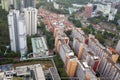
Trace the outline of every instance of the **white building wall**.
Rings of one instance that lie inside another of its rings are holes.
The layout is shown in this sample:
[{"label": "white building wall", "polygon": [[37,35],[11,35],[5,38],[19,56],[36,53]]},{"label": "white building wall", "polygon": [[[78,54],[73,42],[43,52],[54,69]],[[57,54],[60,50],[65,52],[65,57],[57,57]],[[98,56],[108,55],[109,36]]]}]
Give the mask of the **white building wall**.
[{"label": "white building wall", "polygon": [[24,13],[25,17],[25,21],[26,25],[27,35],[31,36],[32,35],[36,34],[37,32],[37,9],[29,7],[30,8],[25,8],[24,11],[25,15]]},{"label": "white building wall", "polygon": [[76,71],[76,76],[77,76],[79,80],[85,80],[85,69],[79,61],[78,64]]},{"label": "white building wall", "polygon": [[66,59],[66,54],[63,48],[63,46],[60,46],[60,53],[59,53],[64,63],[65,63]]},{"label": "white building wall", "polygon": [[11,50],[16,52],[15,41],[15,39],[13,37],[15,36],[13,30],[14,32],[13,24],[14,24],[13,20],[12,16],[13,18],[12,14],[9,14],[8,19],[9,30],[9,34],[10,40]]},{"label": "white building wall", "polygon": [[119,80],[120,78],[120,73],[117,73],[114,79],[115,80]]},{"label": "white building wall", "polygon": [[116,48],[116,49],[119,53],[120,55],[120,40],[119,40],[117,45]]},{"label": "white building wall", "polygon": [[9,32],[10,40],[11,50],[15,52],[20,52],[21,54],[22,57],[26,52],[27,48],[26,35],[26,30],[24,22],[24,20],[20,18],[23,18],[19,15],[19,11],[17,10],[13,10],[9,12],[8,18],[8,22]]},{"label": "white building wall", "polygon": [[23,19],[19,19],[18,26],[18,30],[19,34],[18,32],[19,38],[19,43],[21,56],[24,56],[27,50],[27,46],[26,37],[26,30],[25,26],[24,21]]},{"label": "white building wall", "polygon": [[15,34],[15,27],[18,27],[13,24],[15,24],[14,17],[15,15],[18,20],[19,12],[20,11],[11,11],[8,16],[8,20],[9,34],[10,40],[11,50],[15,52],[17,51],[16,45]]},{"label": "white building wall", "polygon": [[31,27],[32,29],[32,34],[36,34],[37,32],[37,10],[35,10],[37,9],[33,10],[31,14],[32,14],[32,18],[30,19],[34,19],[31,21],[33,22]]},{"label": "white building wall", "polygon": [[73,48],[76,54],[77,55],[78,55],[79,49],[81,44],[80,43],[77,39],[74,39],[73,42]]}]

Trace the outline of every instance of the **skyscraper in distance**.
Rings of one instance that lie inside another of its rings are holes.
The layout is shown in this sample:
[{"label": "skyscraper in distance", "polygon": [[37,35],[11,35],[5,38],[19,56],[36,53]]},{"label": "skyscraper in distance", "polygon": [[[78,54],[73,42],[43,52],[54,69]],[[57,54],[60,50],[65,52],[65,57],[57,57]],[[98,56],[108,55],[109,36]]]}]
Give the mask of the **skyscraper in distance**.
[{"label": "skyscraper in distance", "polygon": [[53,2],[53,0],[47,0],[47,2]]},{"label": "skyscraper in distance", "polygon": [[1,3],[2,9],[6,9],[4,10],[9,11],[10,4],[11,5],[13,5],[13,0],[1,0]]},{"label": "skyscraper in distance", "polygon": [[36,6],[36,0],[14,0],[14,8],[18,10],[23,10],[23,8],[33,7],[34,9]]},{"label": "skyscraper in distance", "polygon": [[14,0],[13,3],[14,3],[14,7],[16,10],[20,10],[21,8],[21,1],[23,0]]},{"label": "skyscraper in distance", "polygon": [[36,0],[23,0],[24,9],[25,8],[31,7],[35,8],[36,6]]},{"label": "skyscraper in distance", "polygon": [[35,35],[37,32],[37,9],[36,8],[28,7],[30,8],[26,8],[22,11],[24,11],[25,21],[26,27],[27,35],[32,36],[30,35]]}]

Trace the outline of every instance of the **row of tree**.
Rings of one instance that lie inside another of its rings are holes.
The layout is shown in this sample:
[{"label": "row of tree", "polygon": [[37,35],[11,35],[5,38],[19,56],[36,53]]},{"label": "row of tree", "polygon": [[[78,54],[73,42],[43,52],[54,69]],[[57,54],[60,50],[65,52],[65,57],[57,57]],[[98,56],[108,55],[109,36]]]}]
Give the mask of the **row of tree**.
[{"label": "row of tree", "polygon": [[98,39],[100,43],[104,44],[105,43],[105,39],[101,33],[98,32],[100,31],[96,31],[93,27],[94,26],[90,25],[84,28],[81,29],[85,32],[86,35],[91,34],[95,35],[96,39]]},{"label": "row of tree", "polygon": [[51,50],[54,49],[54,38],[52,33],[46,30],[46,28],[43,22],[41,22],[39,27],[38,25],[38,28],[44,33],[42,34],[46,36],[47,43],[50,50],[51,48]]},{"label": "row of tree", "polygon": [[[7,20],[7,16],[8,12],[7,12],[0,7],[0,17],[1,15],[0,20],[0,45],[8,45],[10,44],[9,40],[10,42],[9,37],[9,32],[7,22],[8,24]],[[1,46],[0,47],[1,49]]]},{"label": "row of tree", "polygon": [[[62,77],[67,77],[67,76],[66,72],[64,68],[64,64],[62,60],[61,59],[61,58],[58,53],[54,53],[57,55],[53,58],[56,66],[59,74],[61,78]],[[67,78],[67,80],[68,80],[68,79]]]},{"label": "row of tree", "polygon": [[78,27],[82,27],[82,25],[80,21],[81,20],[76,20],[75,17],[75,15],[73,14],[69,16],[68,19],[70,21],[75,25],[73,26],[80,28]]}]

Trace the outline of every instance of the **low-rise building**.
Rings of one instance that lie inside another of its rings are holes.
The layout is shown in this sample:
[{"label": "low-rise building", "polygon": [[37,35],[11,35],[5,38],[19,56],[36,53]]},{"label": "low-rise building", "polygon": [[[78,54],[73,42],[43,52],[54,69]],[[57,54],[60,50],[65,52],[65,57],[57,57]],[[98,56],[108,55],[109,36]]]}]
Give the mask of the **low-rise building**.
[{"label": "low-rise building", "polygon": [[13,80],[14,69],[12,64],[7,64],[5,65],[1,65],[0,68],[0,80]]},{"label": "low-rise building", "polygon": [[31,39],[32,43],[33,53],[33,57],[40,57],[48,55],[48,49],[45,38],[43,37],[35,37],[37,38],[33,38]]},{"label": "low-rise building", "polygon": [[0,76],[0,80],[4,80],[4,76],[5,76],[3,71],[2,73],[1,71]]},{"label": "low-rise building", "polygon": [[32,65],[20,66],[16,67],[16,72],[17,76],[34,76],[33,79],[38,80],[45,80],[45,78],[43,70],[40,64],[36,64]]},{"label": "low-rise building", "polygon": [[35,64],[33,68],[35,77],[35,80],[45,80],[45,78],[44,73],[40,64]]},{"label": "low-rise building", "polygon": [[13,73],[8,71],[6,72],[0,72],[0,80],[13,80]]},{"label": "low-rise building", "polygon": [[18,66],[20,67],[16,67],[16,72],[17,76],[30,76],[31,72],[30,74],[30,70],[29,66]]},{"label": "low-rise building", "polygon": [[41,9],[40,7],[39,11],[38,15],[39,13],[39,17],[40,16],[44,19],[42,21],[45,23],[47,30],[53,33],[55,32],[53,31],[57,28],[62,29],[65,31],[73,29],[74,26],[68,21],[67,20],[67,19],[64,15],[60,14],[59,15],[48,11],[44,9]]},{"label": "low-rise building", "polygon": [[53,80],[61,80],[61,79],[57,71],[54,67],[50,67],[52,68],[49,68],[49,70]]},{"label": "low-rise building", "polygon": [[85,7],[84,14],[83,14],[85,18],[90,18],[93,11],[93,5],[91,4],[87,4]]}]

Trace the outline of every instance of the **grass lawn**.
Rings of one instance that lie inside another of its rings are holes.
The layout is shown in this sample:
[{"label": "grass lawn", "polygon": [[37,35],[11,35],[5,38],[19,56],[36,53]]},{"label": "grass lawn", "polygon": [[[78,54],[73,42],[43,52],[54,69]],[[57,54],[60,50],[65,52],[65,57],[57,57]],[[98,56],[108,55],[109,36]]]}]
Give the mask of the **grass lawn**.
[{"label": "grass lawn", "polygon": [[55,62],[56,67],[61,78],[64,77],[68,77],[65,70],[63,61],[61,59],[58,53],[55,54],[57,55],[53,58]]},{"label": "grass lawn", "polygon": [[13,77],[13,80],[24,80],[20,77]]},{"label": "grass lawn", "polygon": [[54,67],[52,61],[50,60],[44,60],[46,61],[42,60],[38,60],[34,61],[35,60],[31,61],[20,62],[13,64],[14,68],[18,66],[30,65],[35,64],[41,64],[41,65],[43,69],[43,70],[47,70],[51,67]]}]

